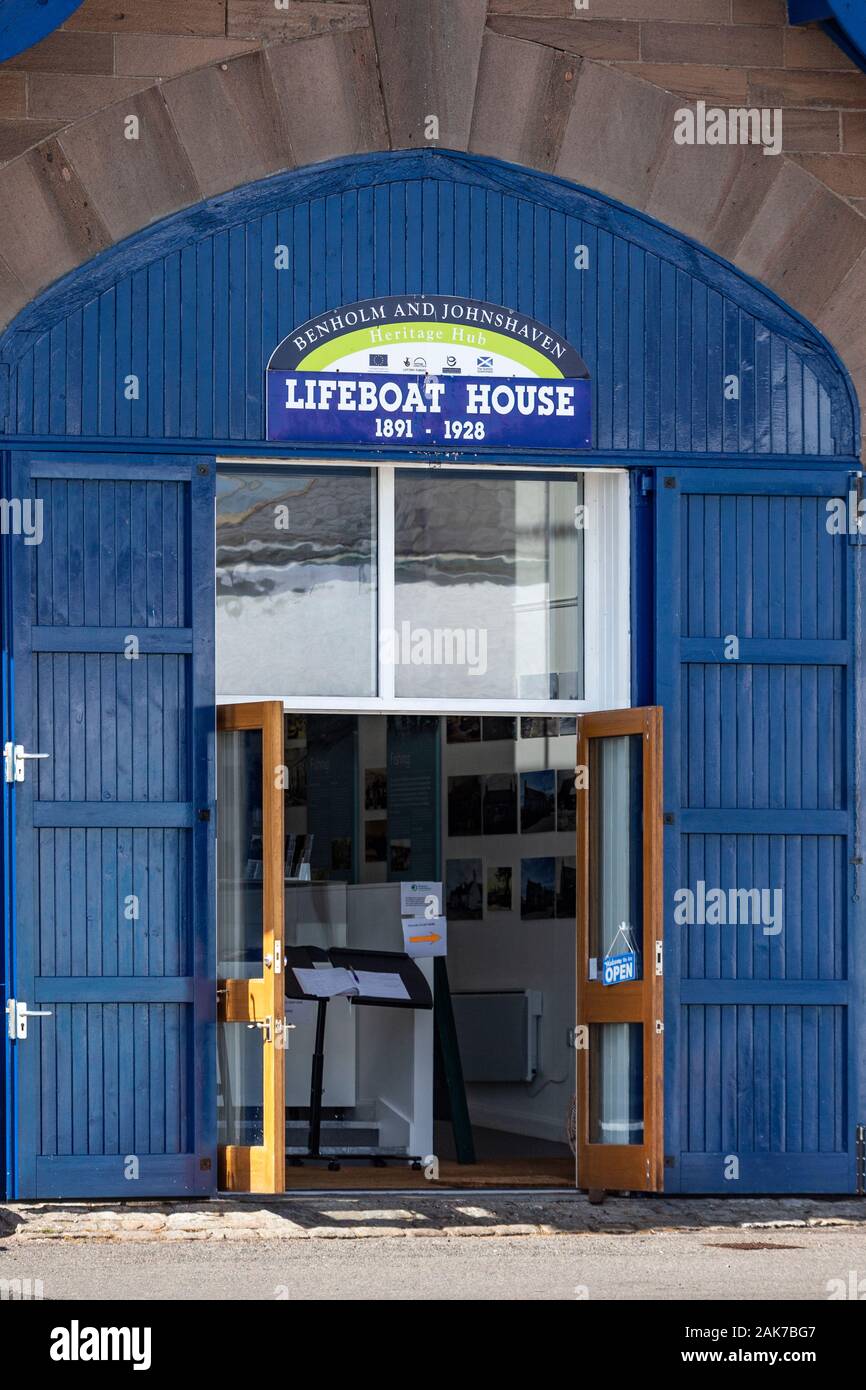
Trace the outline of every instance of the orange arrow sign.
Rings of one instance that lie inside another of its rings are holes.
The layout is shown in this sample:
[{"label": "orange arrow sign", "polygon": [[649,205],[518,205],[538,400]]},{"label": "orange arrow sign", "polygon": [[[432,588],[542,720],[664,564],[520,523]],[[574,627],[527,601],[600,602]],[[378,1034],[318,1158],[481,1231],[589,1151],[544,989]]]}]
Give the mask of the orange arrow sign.
[{"label": "orange arrow sign", "polygon": [[437,933],[433,932],[427,935],[411,936],[408,939],[410,943],[434,943],[443,938]]}]

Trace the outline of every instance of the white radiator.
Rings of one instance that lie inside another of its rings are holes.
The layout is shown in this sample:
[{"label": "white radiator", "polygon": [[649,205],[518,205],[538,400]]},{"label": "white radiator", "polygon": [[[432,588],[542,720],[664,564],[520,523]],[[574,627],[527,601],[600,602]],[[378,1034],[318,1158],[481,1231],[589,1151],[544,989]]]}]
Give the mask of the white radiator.
[{"label": "white radiator", "polygon": [[531,1082],[536,1076],[539,1065],[538,1049],[539,1025],[542,1012],[542,992],[532,990],[520,991],[472,993],[455,993],[451,996],[465,1082]]}]

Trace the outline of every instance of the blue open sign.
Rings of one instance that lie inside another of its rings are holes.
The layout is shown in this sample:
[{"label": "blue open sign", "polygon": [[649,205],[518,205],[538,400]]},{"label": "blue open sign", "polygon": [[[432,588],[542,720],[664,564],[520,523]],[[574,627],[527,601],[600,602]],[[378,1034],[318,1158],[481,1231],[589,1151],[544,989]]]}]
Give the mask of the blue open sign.
[{"label": "blue open sign", "polygon": [[617,955],[605,957],[603,961],[602,981],[605,986],[637,980],[637,956],[635,952],[626,952]]}]

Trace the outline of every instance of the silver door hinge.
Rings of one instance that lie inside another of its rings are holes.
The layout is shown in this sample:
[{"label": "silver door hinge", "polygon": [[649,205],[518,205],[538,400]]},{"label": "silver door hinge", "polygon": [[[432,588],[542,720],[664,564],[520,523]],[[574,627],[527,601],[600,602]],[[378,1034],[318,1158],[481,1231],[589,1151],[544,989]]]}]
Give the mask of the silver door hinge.
[{"label": "silver door hinge", "polygon": [[28,1037],[27,1022],[29,1017],[52,1017],[52,1011],[36,1010],[29,1010],[26,1001],[17,1000],[10,998],[6,1004],[7,1020],[7,1029],[9,1038],[14,1041],[23,1041]]},{"label": "silver door hinge", "polygon": [[10,741],[4,744],[4,778],[6,783],[23,782],[25,777],[25,759],[47,759],[50,755],[46,753],[27,753],[22,744],[16,744]]}]

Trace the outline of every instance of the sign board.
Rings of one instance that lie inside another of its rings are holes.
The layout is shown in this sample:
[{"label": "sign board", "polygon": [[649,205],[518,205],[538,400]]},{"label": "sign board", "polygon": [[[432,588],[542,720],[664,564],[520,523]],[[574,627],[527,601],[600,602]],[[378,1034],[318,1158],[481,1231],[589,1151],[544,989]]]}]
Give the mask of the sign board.
[{"label": "sign board", "polygon": [[447,955],[447,922],[446,917],[418,918],[404,918],[402,923],[405,953],[414,958],[442,956]]},{"label": "sign board", "polygon": [[615,955],[604,957],[603,962],[602,983],[606,986],[637,980],[637,955],[633,950]]},{"label": "sign board", "polygon": [[268,373],[268,439],[299,444],[334,444],[405,445],[449,449],[491,445],[557,449],[585,449],[590,447],[590,383],[584,379],[553,382],[426,376],[376,376],[351,373]]},{"label": "sign board", "polygon": [[267,439],[296,444],[404,446],[454,451],[507,444],[524,448],[585,449],[591,446],[591,385],[586,365],[575,349],[552,329],[510,308],[454,296],[391,296],[340,307],[299,326],[274,349],[267,370]]},{"label": "sign board", "polygon": [[[401,917],[424,917],[432,908],[431,916],[439,916],[442,910],[442,881],[410,881],[400,883]],[[436,900],[432,903],[428,902],[431,898]]]}]

